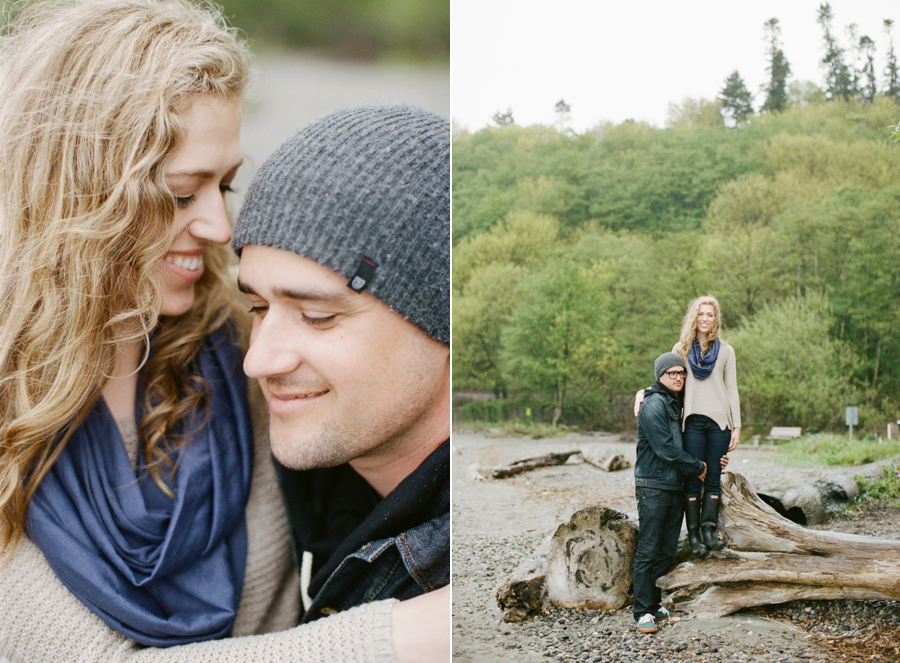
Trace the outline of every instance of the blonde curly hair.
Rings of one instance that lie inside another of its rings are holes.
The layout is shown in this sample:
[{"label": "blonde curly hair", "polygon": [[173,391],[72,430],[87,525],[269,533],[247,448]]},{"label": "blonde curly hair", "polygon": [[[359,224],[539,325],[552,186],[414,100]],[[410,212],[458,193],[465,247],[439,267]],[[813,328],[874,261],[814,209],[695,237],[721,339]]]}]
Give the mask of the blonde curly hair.
[{"label": "blonde curly hair", "polygon": [[683,320],[679,342],[675,352],[686,362],[693,342],[697,335],[697,323],[700,307],[705,304],[714,307],[714,319],[704,341],[701,344],[701,354],[705,355],[713,341],[718,340],[721,327],[721,311],[720,306],[716,298],[710,295],[695,298],[689,305]]},{"label": "blonde curly hair", "polygon": [[195,306],[183,316],[159,319],[162,291],[157,265],[173,240],[176,200],[165,179],[166,164],[185,135],[179,115],[200,95],[241,98],[248,74],[248,50],[213,5],[197,6],[186,0],[54,0],[14,5],[0,40],[0,261],[0,552],[20,539],[28,502],[71,434],[96,403],[114,368],[119,345],[140,340],[147,349],[152,332],[154,353],[144,368],[147,413],[139,424],[142,451],[158,484],[163,485],[156,468],[167,456],[167,436],[187,412],[206,406],[206,392],[196,375],[195,360],[202,340],[231,316],[229,264],[234,260],[227,247],[210,246],[204,258],[204,274],[195,287]]}]

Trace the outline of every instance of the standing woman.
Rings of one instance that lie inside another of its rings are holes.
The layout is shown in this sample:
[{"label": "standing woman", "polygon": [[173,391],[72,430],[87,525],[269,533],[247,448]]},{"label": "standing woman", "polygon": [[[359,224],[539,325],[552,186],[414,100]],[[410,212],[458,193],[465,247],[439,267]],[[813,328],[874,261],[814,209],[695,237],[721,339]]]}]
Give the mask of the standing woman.
[{"label": "standing woman", "polygon": [[733,348],[719,337],[721,325],[721,313],[718,301],[713,296],[703,296],[692,301],[684,317],[679,341],[673,349],[688,365],[687,378],[684,391],[683,445],[686,452],[707,464],[708,472],[704,482],[695,477],[688,478],[686,490],[686,518],[692,555],[702,557],[710,550],[720,550],[725,544],[716,534],[720,496],[721,460],[724,455],[736,448],[740,439],[740,405],[736,378],[735,355]]},{"label": "standing woman", "polygon": [[[0,654],[16,661],[216,661],[393,660],[391,621],[396,602],[373,603],[297,629],[300,584],[291,558],[286,524],[269,455],[265,419],[255,419],[241,367],[242,317],[235,307],[225,197],[241,161],[239,130],[248,65],[246,49],[213,9],[182,0],[61,0],[30,5],[5,28],[0,44],[0,559]],[[260,638],[219,638],[264,633]]]}]

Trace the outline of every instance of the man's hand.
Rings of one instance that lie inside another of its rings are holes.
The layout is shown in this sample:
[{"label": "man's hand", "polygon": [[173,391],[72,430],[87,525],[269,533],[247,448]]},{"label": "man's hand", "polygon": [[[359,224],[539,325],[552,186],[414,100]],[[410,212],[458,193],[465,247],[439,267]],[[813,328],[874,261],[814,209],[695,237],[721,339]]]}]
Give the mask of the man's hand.
[{"label": "man's hand", "polygon": [[727,454],[722,456],[720,461],[721,469],[723,469],[724,470],[727,466],[729,462],[729,458]]},{"label": "man's hand", "polygon": [[740,426],[732,430],[731,438],[729,443],[728,452],[733,451],[738,445],[740,441]]},{"label": "man's hand", "polygon": [[701,461],[703,464],[703,470],[701,474],[697,475],[697,478],[702,482],[704,481],[707,474],[707,466],[705,462]]},{"label": "man's hand", "polygon": [[642,389],[637,392],[635,396],[634,411],[634,416],[638,417],[644,397],[644,390]]},{"label": "man's hand", "polygon": [[451,588],[449,585],[438,590],[407,600],[395,603],[392,608],[390,622],[391,638],[397,663],[445,663],[451,659]]}]

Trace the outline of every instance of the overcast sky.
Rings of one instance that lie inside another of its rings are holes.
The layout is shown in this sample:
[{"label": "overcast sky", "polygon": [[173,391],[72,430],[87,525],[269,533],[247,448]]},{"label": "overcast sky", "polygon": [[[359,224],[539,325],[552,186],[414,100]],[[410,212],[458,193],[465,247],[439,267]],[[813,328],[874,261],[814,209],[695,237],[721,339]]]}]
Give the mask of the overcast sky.
[{"label": "overcast sky", "polygon": [[[784,53],[792,69],[791,80],[809,80],[822,87],[823,33],[817,22],[818,0],[758,0],[738,3],[712,0],[451,0],[451,53],[452,115],[456,124],[473,132],[492,123],[493,113],[511,109],[517,125],[553,124],[555,104],[562,99],[571,106],[571,127],[579,133],[604,121],[643,120],[660,127],[665,125],[669,103],[681,103],[685,97],[714,99],[736,68],[755,97],[754,108],[758,109],[766,97],[759,89],[767,81],[767,47],[763,24],[773,16],[779,20]],[[842,47],[849,48],[846,26],[856,22],[859,35],[868,35],[876,43],[876,70],[880,82],[888,46],[882,20],[895,19],[893,34],[895,50],[900,51],[900,2],[883,0],[832,0],[833,27]]]}]

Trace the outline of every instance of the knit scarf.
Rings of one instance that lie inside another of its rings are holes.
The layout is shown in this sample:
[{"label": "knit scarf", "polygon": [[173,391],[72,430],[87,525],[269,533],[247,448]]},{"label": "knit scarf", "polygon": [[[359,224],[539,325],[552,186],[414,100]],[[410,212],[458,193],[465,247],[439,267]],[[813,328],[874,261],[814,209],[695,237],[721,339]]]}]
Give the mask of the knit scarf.
[{"label": "knit scarf", "polygon": [[102,398],[89,413],[40,484],[27,510],[26,530],[63,584],[111,628],[144,645],[163,647],[229,636],[242,592],[247,554],[247,532],[244,512],[250,488],[253,459],[252,428],[239,349],[222,328],[206,339],[199,355],[199,374],[209,387],[212,402],[208,418],[198,412],[178,430],[191,434],[191,443],[175,447],[171,454],[178,472],[160,471],[176,498],[167,497],[148,474],[141,460],[133,468],[116,423]]},{"label": "knit scarf", "polygon": [[701,345],[696,337],[692,343],[688,357],[688,361],[693,377],[698,380],[705,380],[712,372],[716,363],[721,341],[717,339],[711,343],[707,352],[701,358]]}]

